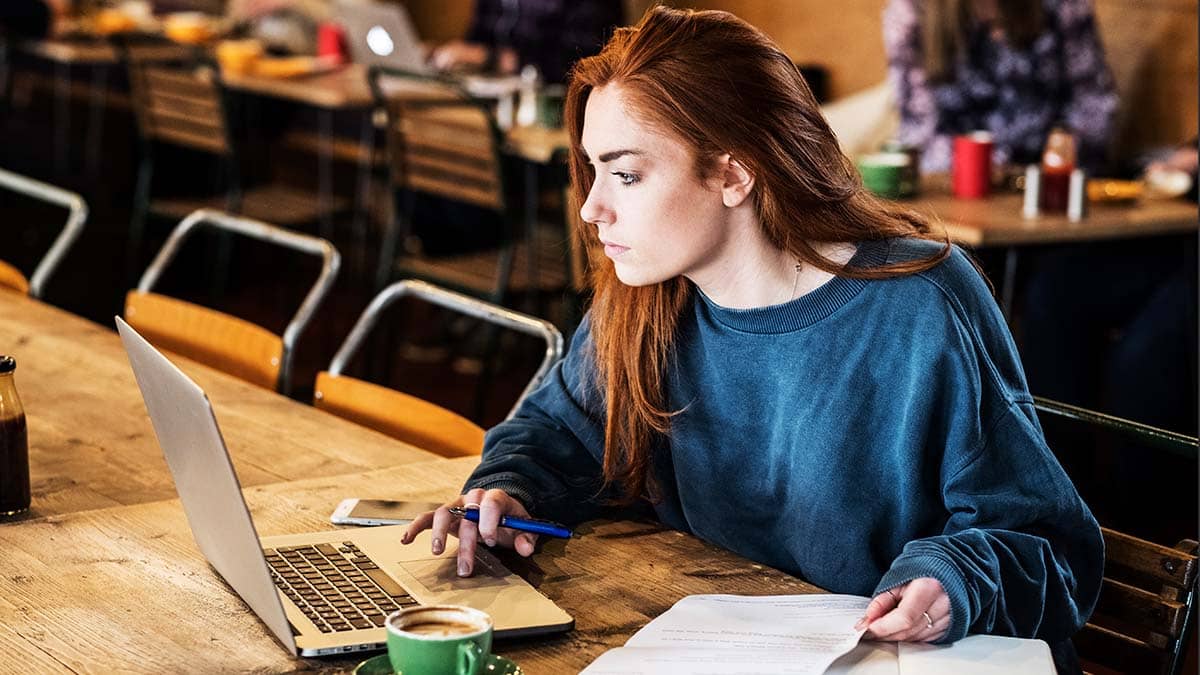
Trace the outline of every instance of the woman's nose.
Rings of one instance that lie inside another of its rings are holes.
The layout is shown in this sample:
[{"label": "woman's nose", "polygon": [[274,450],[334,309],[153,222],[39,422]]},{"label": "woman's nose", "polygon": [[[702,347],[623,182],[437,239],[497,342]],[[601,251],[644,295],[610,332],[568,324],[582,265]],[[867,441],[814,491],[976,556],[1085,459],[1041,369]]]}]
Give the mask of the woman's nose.
[{"label": "woman's nose", "polygon": [[611,219],[608,216],[610,212],[608,208],[604,203],[600,188],[594,182],[587,197],[580,210],[580,216],[583,221],[589,223],[596,225],[603,223],[611,223]]}]

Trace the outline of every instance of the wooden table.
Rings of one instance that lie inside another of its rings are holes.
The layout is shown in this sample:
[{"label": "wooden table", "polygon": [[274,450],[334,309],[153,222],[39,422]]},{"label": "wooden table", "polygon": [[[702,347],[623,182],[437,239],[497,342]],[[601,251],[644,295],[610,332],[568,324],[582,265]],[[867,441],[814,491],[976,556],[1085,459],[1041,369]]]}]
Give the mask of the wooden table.
[{"label": "wooden table", "polygon": [[972,247],[1006,246],[1061,243],[1140,237],[1197,231],[1199,225],[1197,204],[1179,199],[1143,199],[1127,204],[1091,203],[1086,217],[1078,222],[1072,222],[1063,214],[1043,214],[1027,219],[1022,216],[1023,195],[1012,192],[999,192],[979,200],[957,199],[950,193],[947,178],[936,176],[923,181],[923,193],[915,200],[901,203],[932,217],[943,225],[955,242]]},{"label": "wooden table", "polygon": [[[16,384],[26,412],[30,450],[33,503],[31,517],[54,516],[72,512],[175,498],[175,490],[121,343],[114,331],[17,293],[0,291],[0,353],[12,355],[17,360]],[[209,393],[244,487],[322,475],[338,475],[431,459],[432,454],[177,356],[172,359]]]},{"label": "wooden table", "polygon": [[1022,216],[1023,194],[1001,190],[984,199],[968,200],[952,196],[947,175],[923,176],[922,192],[915,200],[898,202],[932,218],[956,243],[970,247],[1007,247],[1004,272],[999,302],[1005,316],[1010,317],[1020,246],[1089,242],[1195,232],[1200,228],[1200,213],[1196,204],[1179,199],[1142,199],[1129,203],[1089,203],[1087,215],[1076,223],[1060,213],[1044,213],[1029,219]]},{"label": "wooden table", "polygon": [[[109,330],[17,294],[0,293],[0,351],[16,355],[17,383],[28,415],[35,488],[35,517],[0,525],[0,654],[26,671],[221,672],[348,671],[362,658],[294,660],[241,601],[218,577],[195,547],[117,336]],[[477,459],[441,459],[188,361],[176,359],[211,395],[260,536],[329,529],[328,514],[346,496],[440,501],[455,496]],[[615,647],[678,599],[696,593],[775,594],[817,592],[815,587],[652,522],[595,520],[578,528],[575,539],[545,543],[529,561],[504,551],[502,559],[577,619],[575,630],[556,637],[496,642],[496,651],[519,662],[529,674],[576,672],[608,648]]]},{"label": "wooden table", "polygon": [[[374,106],[374,99],[368,82],[366,66],[351,64],[330,72],[287,78],[269,77],[253,74],[222,73],[223,85],[233,90],[290,101],[314,107],[322,111],[351,110],[364,110]],[[565,130],[534,127],[515,127],[506,133],[505,151],[530,162],[547,164],[552,161],[556,152],[566,149],[569,141]],[[445,87],[414,80],[394,83],[398,94],[410,99],[445,100]]]}]

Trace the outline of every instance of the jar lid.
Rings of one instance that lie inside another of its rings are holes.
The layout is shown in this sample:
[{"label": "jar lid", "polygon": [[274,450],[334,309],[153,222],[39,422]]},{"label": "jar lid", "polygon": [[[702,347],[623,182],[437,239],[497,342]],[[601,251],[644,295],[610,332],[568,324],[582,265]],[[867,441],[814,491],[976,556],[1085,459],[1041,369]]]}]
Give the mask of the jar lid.
[{"label": "jar lid", "polygon": [[0,355],[0,374],[9,373],[14,372],[16,365],[15,359],[10,356]]}]

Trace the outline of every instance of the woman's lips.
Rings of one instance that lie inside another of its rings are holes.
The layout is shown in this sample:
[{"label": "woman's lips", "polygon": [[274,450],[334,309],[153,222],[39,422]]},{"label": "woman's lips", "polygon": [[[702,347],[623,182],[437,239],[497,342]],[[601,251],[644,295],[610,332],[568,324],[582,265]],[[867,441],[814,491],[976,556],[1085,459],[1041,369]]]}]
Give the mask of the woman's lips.
[{"label": "woman's lips", "polygon": [[609,242],[603,242],[605,254],[611,257],[617,257],[629,249],[630,248]]}]

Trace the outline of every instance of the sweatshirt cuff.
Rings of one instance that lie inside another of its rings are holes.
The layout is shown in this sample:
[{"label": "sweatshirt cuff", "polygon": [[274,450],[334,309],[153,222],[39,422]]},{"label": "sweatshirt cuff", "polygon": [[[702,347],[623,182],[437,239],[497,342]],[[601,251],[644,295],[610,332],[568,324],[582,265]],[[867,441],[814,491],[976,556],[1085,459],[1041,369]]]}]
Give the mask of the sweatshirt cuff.
[{"label": "sweatshirt cuff", "polygon": [[499,489],[505,492],[522,503],[528,513],[535,513],[536,505],[532,492],[519,475],[511,473],[501,473],[471,479],[467,481],[462,490],[463,494],[469,490],[477,488],[486,489]]},{"label": "sweatshirt cuff", "polygon": [[947,594],[950,602],[950,624],[945,634],[934,644],[949,644],[965,637],[974,618],[970,616],[967,590],[965,580],[957,568],[950,562],[938,556],[923,554],[903,555],[896,559],[877,585],[873,596],[922,577],[931,577],[938,580]]}]

